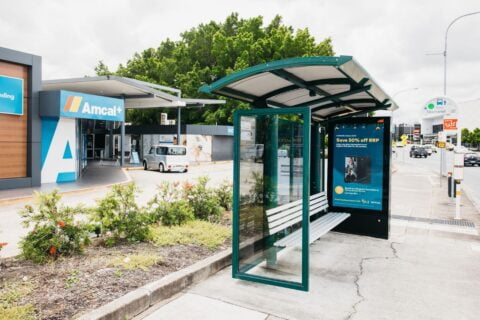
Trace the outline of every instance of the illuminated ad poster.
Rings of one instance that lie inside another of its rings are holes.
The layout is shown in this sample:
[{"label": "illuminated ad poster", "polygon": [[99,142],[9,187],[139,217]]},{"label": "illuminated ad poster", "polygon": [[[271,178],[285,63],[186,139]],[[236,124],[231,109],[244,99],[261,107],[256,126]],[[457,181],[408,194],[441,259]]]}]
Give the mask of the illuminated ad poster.
[{"label": "illuminated ad poster", "polygon": [[333,131],[333,151],[332,206],[382,211],[383,183],[384,165],[384,121],[379,119],[377,123],[341,123],[335,124]]}]

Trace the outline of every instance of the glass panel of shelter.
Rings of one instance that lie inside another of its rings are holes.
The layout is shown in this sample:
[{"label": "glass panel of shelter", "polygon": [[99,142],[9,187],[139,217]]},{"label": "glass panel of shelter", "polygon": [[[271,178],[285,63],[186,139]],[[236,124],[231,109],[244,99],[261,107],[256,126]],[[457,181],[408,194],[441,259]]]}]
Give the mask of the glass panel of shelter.
[{"label": "glass panel of shelter", "polygon": [[[305,113],[288,113],[274,109],[241,111],[236,124],[237,143],[236,147],[237,195],[236,211],[237,217],[234,234],[238,261],[233,275],[250,280],[280,285],[280,286],[305,288],[307,276],[305,272],[308,262],[305,258],[308,254],[308,242],[302,229],[308,228],[308,219],[304,219],[306,213],[308,218],[308,204],[304,207],[304,199],[308,199],[308,188],[309,170],[309,158],[305,159],[305,148],[309,149],[309,136],[304,126],[309,126],[309,113],[305,122]],[[279,241],[287,236],[292,236],[295,232],[299,235],[298,242],[293,246],[284,246]]]}]

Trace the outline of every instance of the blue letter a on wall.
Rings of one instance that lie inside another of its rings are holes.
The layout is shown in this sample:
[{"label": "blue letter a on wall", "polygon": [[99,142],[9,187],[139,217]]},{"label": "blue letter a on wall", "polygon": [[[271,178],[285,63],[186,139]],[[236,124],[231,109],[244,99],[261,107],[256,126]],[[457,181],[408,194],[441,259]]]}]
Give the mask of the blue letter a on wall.
[{"label": "blue letter a on wall", "polygon": [[64,159],[73,159],[72,154],[69,142],[67,140],[67,143],[64,151],[63,158]]}]

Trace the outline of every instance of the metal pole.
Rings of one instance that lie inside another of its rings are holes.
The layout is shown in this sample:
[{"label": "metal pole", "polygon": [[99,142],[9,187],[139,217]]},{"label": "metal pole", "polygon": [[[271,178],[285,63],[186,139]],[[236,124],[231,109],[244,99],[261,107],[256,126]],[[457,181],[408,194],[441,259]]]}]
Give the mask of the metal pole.
[{"label": "metal pole", "polygon": [[181,145],[180,139],[181,133],[181,109],[179,106],[177,109],[177,145]]},{"label": "metal pole", "polygon": [[[456,190],[456,204],[455,219],[461,219],[461,215],[460,211],[461,207],[461,181],[459,178],[458,183]],[[457,131],[457,145],[458,151],[460,151],[461,143],[461,130],[460,126],[458,126]],[[458,170],[462,170],[463,172],[463,166],[462,168],[458,168]],[[463,153],[462,156],[463,158]]]},{"label": "metal pole", "polygon": [[447,91],[447,83],[446,85],[447,79],[447,48],[448,32],[450,28],[454,23],[462,18],[473,15],[478,14],[480,14],[480,11],[475,11],[477,12],[474,12],[462,15],[454,19],[448,26],[445,33],[445,37],[444,56],[444,94],[446,97]]},{"label": "metal pole", "polygon": [[[447,77],[447,48],[448,32],[450,28],[454,23],[462,18],[473,15],[480,14],[480,11],[475,11],[477,12],[468,13],[460,16],[454,19],[448,26],[445,33],[444,59],[444,94],[446,97],[447,91],[447,83],[446,85]],[[460,213],[461,191],[461,181],[459,178],[456,194],[456,208],[455,219],[460,219]],[[461,128],[458,124],[457,135],[457,148],[461,148]],[[460,118],[460,114],[459,110],[457,114],[458,116],[458,121]],[[455,165],[455,159],[454,162]],[[460,169],[463,170],[463,168]]]},{"label": "metal pole", "polygon": [[125,142],[125,123],[123,120],[121,123],[121,152],[120,163],[122,167],[124,166],[125,154],[124,146]]}]

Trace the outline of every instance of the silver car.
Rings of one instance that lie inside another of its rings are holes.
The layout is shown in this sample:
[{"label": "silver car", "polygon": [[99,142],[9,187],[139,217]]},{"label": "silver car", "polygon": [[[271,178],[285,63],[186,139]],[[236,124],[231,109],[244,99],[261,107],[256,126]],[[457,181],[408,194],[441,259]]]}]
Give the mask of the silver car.
[{"label": "silver car", "polygon": [[172,145],[166,144],[159,145],[155,145],[151,147],[148,154],[144,155],[143,165],[145,170],[158,170],[161,172],[171,172],[175,171],[180,172],[187,172],[188,170],[189,164],[187,156],[187,151],[185,146]]}]

